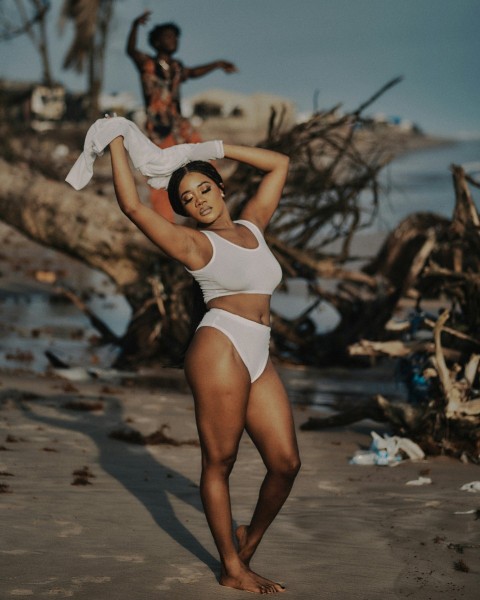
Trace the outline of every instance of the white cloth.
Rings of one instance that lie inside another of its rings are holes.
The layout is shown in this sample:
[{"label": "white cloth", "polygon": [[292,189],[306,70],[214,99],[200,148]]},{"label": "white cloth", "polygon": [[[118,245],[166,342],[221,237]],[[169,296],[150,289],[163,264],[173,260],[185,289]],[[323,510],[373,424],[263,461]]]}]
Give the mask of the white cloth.
[{"label": "white cloth", "polygon": [[88,130],[84,144],[84,150],[77,160],[64,180],[77,190],[81,189],[86,186],[93,176],[93,167],[96,157],[102,155],[105,148],[112,140],[119,136],[124,138],[124,145],[129,154],[135,168],[148,178],[148,184],[155,189],[166,188],[171,175],[175,170],[194,160],[202,160],[207,161],[224,157],[223,143],[219,140],[197,143],[181,144],[162,150],[147,138],[135,123],[123,117],[112,117],[97,120]]}]

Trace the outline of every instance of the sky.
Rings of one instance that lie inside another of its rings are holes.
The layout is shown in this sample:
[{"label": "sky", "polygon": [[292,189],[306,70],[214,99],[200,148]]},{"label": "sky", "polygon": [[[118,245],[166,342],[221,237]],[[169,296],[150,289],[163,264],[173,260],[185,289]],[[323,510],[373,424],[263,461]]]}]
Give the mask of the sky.
[{"label": "sky", "polygon": [[[264,93],[278,95],[293,101],[299,113],[311,113],[316,95],[318,108],[327,109],[340,103],[346,111],[354,110],[393,77],[403,76],[403,81],[385,94],[370,107],[367,114],[381,113],[413,121],[428,133],[453,137],[480,137],[480,37],[478,30],[480,19],[480,0],[115,0],[115,11],[111,24],[107,53],[104,92],[130,91],[140,100],[140,87],[135,67],[125,53],[125,45],[132,20],[146,10],[153,10],[150,22],[139,30],[138,48],[150,52],[146,35],[154,24],[172,20],[182,28],[182,34],[177,57],[188,66],[195,66],[219,59],[230,60],[238,66],[238,73],[228,75],[220,71],[184,83],[183,98],[211,89],[220,89],[247,94]],[[31,43],[26,36],[1,44],[0,78],[35,81],[41,74],[40,62]],[[57,14],[63,0],[51,0],[52,8],[49,19],[49,49],[54,77],[73,91],[85,90],[86,78],[61,69],[61,62],[72,36],[72,29],[67,27],[61,35],[57,26]]]}]

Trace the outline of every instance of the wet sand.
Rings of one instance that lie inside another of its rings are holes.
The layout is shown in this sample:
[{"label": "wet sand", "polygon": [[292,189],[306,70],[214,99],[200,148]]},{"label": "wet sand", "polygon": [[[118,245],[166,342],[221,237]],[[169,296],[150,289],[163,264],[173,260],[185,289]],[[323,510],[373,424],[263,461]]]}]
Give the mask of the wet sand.
[{"label": "wet sand", "polygon": [[[177,599],[242,598],[246,593],[218,586],[218,561],[198,496],[199,454],[191,398],[180,370],[164,370],[149,378],[70,382],[60,377],[3,371],[0,375],[0,521],[0,598],[42,597],[131,600],[157,598]],[[366,420],[350,427],[298,433],[303,465],[291,497],[269,531],[252,564],[262,575],[286,582],[288,599],[383,600],[398,598],[461,600],[477,598],[480,567],[478,547],[480,522],[472,512],[480,508],[480,495],[459,490],[464,483],[480,479],[478,467],[439,457],[416,464],[406,460],[393,468],[349,465],[349,458],[360,448],[369,447],[371,429],[384,433],[384,426]],[[251,442],[245,436],[231,482],[235,522],[244,524],[250,515],[265,470]],[[163,432],[177,443],[145,446],[109,437],[110,432],[132,428],[146,435],[164,427]],[[322,380],[322,374],[282,368],[281,373],[287,385],[299,387],[301,381]],[[320,409],[295,404],[295,419],[298,426]],[[433,484],[416,487],[405,483],[427,474]]]}]

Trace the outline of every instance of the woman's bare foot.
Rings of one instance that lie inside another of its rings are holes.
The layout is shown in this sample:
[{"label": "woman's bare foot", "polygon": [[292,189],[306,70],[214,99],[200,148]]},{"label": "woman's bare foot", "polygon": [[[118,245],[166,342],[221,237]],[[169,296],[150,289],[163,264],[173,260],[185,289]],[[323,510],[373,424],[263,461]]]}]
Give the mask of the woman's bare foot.
[{"label": "woman's bare foot", "polygon": [[254,593],[268,594],[277,593],[285,591],[285,588],[281,585],[272,581],[262,577],[252,571],[244,565],[240,565],[239,568],[233,570],[228,573],[222,567],[222,572],[219,581],[221,585]]}]

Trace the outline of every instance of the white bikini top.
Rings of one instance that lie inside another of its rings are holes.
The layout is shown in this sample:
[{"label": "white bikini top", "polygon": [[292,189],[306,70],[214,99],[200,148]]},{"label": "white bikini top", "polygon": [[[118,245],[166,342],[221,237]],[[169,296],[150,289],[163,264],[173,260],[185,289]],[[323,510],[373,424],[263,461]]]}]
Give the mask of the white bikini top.
[{"label": "white bikini top", "polygon": [[244,220],[233,221],[246,227],[254,234],[258,244],[254,249],[244,248],[225,239],[215,232],[202,230],[212,244],[213,254],[209,262],[202,269],[193,270],[185,269],[193,276],[200,286],[206,305],[210,300],[220,297],[238,294],[266,294],[271,295],[282,279],[282,271],[280,265],[268,247],[259,228],[251,222]]}]

